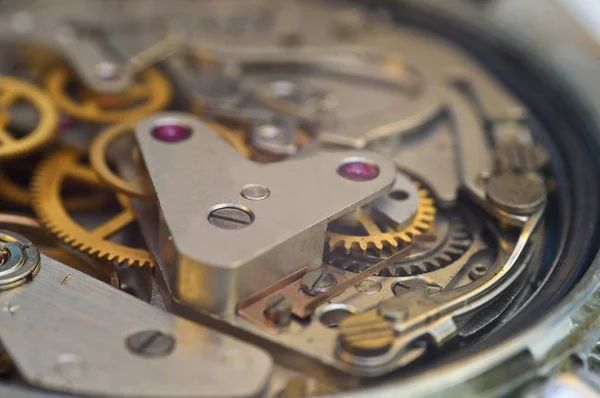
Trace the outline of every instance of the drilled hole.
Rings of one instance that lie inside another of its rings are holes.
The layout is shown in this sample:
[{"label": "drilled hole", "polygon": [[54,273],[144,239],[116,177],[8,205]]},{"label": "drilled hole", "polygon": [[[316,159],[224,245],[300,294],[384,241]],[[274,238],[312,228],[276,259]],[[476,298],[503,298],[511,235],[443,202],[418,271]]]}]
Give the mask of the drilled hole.
[{"label": "drilled hole", "polygon": [[357,314],[356,310],[343,304],[331,304],[322,308],[318,315],[319,321],[325,326],[331,328],[338,328],[342,320],[351,315]]},{"label": "drilled hole", "polygon": [[403,190],[394,190],[396,191],[392,191],[389,195],[390,198],[397,201],[403,201],[408,199],[409,197],[409,193]]}]

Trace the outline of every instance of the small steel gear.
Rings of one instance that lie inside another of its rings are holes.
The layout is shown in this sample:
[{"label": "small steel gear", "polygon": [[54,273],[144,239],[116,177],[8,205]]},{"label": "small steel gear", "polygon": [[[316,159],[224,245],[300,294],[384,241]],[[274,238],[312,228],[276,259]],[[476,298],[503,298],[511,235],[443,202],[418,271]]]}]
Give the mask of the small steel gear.
[{"label": "small steel gear", "polygon": [[[431,229],[435,221],[436,209],[434,204],[434,200],[427,189],[422,188],[418,182],[415,182],[419,193],[419,202],[417,210],[411,223],[407,226],[398,228],[390,225],[384,226],[377,223],[370,215],[368,209],[363,208],[357,209],[352,218],[352,223],[359,224],[366,233],[361,235],[327,231],[326,238],[328,240],[329,250],[332,251],[341,247],[345,249],[346,255],[354,250],[366,254],[369,248],[380,255],[385,248],[394,251],[402,244],[409,244],[412,240],[414,236],[419,235]],[[349,221],[344,219],[343,224]]]},{"label": "small steel gear", "polygon": [[159,70],[149,69],[142,72],[138,75],[139,81],[127,88],[124,93],[117,95],[103,95],[92,92],[84,87],[79,87],[75,94],[70,94],[68,88],[73,82],[73,76],[70,70],[64,67],[58,67],[51,70],[46,77],[46,87],[49,94],[60,110],[75,119],[99,123],[109,123],[118,122],[129,119],[138,119],[164,108],[168,105],[172,97],[172,88],[167,78]]},{"label": "small steel gear", "polygon": [[[466,252],[471,245],[473,240],[468,223],[462,213],[457,211],[442,211],[437,216],[433,230],[425,234],[419,235],[413,243],[415,247],[413,251],[409,256],[381,271],[378,275],[398,277],[412,276],[437,270],[445,267],[457,260]],[[354,253],[347,254],[338,252],[331,252],[326,257],[326,262],[339,268],[353,272],[360,272],[382,260],[382,257],[369,254],[365,255]]]},{"label": "small steel gear", "polygon": [[[54,105],[49,97],[39,89],[30,83],[23,80],[5,76],[0,76],[0,160],[5,161],[24,157],[36,151],[49,143],[55,138],[59,119]],[[32,130],[18,136],[11,134],[8,130],[10,119],[10,107],[14,105],[20,101],[25,101],[34,108],[39,116],[38,123]]]},{"label": "small steel gear", "polygon": [[62,149],[48,156],[38,167],[32,180],[33,208],[40,222],[54,235],[67,244],[94,257],[132,266],[154,266],[153,261],[149,253],[145,250],[122,245],[112,242],[109,238],[136,221],[135,215],[127,198],[122,195],[118,195],[118,201],[122,207],[122,211],[99,226],[89,231],[77,222],[65,209],[61,189],[65,180],[70,179],[82,184],[105,191],[106,187],[97,177],[92,169],[82,163],[83,153],[70,149]]}]

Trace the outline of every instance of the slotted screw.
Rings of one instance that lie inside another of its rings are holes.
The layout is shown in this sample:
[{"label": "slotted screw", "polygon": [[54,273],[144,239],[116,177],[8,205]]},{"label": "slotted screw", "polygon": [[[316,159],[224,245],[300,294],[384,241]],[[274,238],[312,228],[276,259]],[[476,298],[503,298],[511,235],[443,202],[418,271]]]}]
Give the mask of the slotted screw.
[{"label": "slotted screw", "polygon": [[376,313],[366,313],[368,314],[355,315],[347,317],[340,323],[338,339],[341,348],[347,352],[354,355],[366,357],[373,357],[381,355],[387,352],[391,347],[395,339],[395,332],[392,324],[384,319]]},{"label": "slotted screw", "polygon": [[235,206],[227,206],[214,210],[209,214],[208,219],[211,224],[220,228],[227,229],[241,229],[251,224],[254,220],[253,215],[248,211]]},{"label": "slotted screw", "polygon": [[308,272],[303,276],[302,281],[301,287],[304,292],[309,295],[313,296],[317,294],[325,292],[329,290],[334,287],[337,283],[335,276],[326,269],[321,269]]},{"label": "slotted screw", "polygon": [[175,346],[175,341],[174,337],[160,330],[145,330],[136,333],[128,337],[126,343],[127,346],[130,351],[135,354],[146,357],[158,357],[165,356],[171,353]]}]

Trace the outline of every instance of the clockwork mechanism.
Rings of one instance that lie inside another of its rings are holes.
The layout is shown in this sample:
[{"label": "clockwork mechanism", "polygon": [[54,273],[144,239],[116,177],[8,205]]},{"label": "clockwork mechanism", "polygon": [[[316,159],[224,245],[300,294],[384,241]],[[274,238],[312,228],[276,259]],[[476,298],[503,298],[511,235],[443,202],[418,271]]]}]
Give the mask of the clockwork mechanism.
[{"label": "clockwork mechanism", "polygon": [[[522,391],[534,391],[540,378],[565,371],[585,371],[593,356],[584,348],[595,338],[578,327],[596,330],[597,305],[586,302],[596,276],[591,261],[596,243],[597,207],[595,136],[571,110],[579,106],[541,71],[529,70],[530,59],[514,56],[526,46],[511,46],[510,32],[493,39],[498,21],[485,25],[501,8],[459,6],[452,10],[434,2],[351,2],[299,0],[174,0],[164,3],[133,0],[68,0],[60,1],[0,1],[0,327],[0,396],[15,396],[199,397],[414,396]],[[584,302],[589,312],[573,316]]]}]

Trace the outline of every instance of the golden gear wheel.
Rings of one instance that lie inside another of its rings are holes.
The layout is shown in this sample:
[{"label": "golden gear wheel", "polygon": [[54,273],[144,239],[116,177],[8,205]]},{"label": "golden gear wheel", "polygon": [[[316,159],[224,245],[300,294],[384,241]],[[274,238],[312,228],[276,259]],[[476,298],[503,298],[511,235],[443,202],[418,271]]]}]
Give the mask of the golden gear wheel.
[{"label": "golden gear wheel", "polygon": [[[0,185],[3,189],[0,189],[0,201],[10,205],[22,208],[31,208],[32,204],[32,196],[29,185],[25,186],[11,178],[4,170],[0,169]],[[67,210],[72,211],[84,211],[97,209],[110,202],[115,200],[108,194],[99,194],[96,192],[91,194],[84,194],[69,196],[64,199],[64,205]]]},{"label": "golden gear wheel", "polygon": [[[141,177],[127,181],[112,171],[108,164],[106,155],[112,144],[122,137],[128,135],[133,135],[137,121],[133,120],[129,120],[118,124],[113,125],[103,131],[95,138],[90,147],[89,154],[91,167],[96,173],[99,179],[109,187],[115,191],[133,197],[143,199],[152,197],[153,193],[149,191],[147,182]],[[246,145],[243,138],[239,132],[211,121],[205,121],[241,155],[247,158],[251,155],[250,149]]]},{"label": "golden gear wheel", "polygon": [[139,73],[139,82],[134,83],[121,94],[115,95],[107,95],[95,93],[83,87],[78,90],[75,96],[69,94],[68,89],[73,80],[73,76],[70,70],[64,67],[59,67],[51,70],[46,77],[46,87],[49,94],[60,110],[72,117],[81,120],[98,123],[111,123],[118,122],[128,119],[138,119],[165,108],[169,103],[172,97],[172,89],[168,80],[162,73],[155,69],[148,69]]},{"label": "golden gear wheel", "polygon": [[[3,161],[24,157],[51,142],[56,136],[59,117],[54,105],[49,97],[42,91],[27,81],[5,76],[0,76],[0,160]],[[39,116],[39,121],[36,127],[31,131],[20,137],[15,137],[8,131],[8,127],[10,119],[9,111],[9,107],[20,101],[25,101],[34,107]]]},{"label": "golden gear wheel", "polygon": [[122,207],[122,211],[91,231],[87,230],[71,217],[64,206],[61,189],[65,181],[70,179],[82,184],[104,190],[108,189],[97,177],[91,168],[82,163],[83,153],[72,149],[62,149],[50,155],[40,163],[32,180],[33,208],[40,222],[54,235],[67,244],[80,251],[102,260],[113,261],[130,266],[148,266],[153,267],[154,263],[149,253],[145,250],[130,247],[111,242],[109,238],[136,221],[135,215],[129,201],[126,197],[119,195],[118,200]]},{"label": "golden gear wheel", "polygon": [[434,201],[427,189],[421,188],[419,182],[414,182],[417,186],[419,194],[419,201],[417,210],[412,221],[409,225],[395,229],[391,227],[387,230],[383,231],[381,229],[368,213],[368,211],[362,208],[357,209],[354,214],[353,221],[362,226],[367,233],[366,235],[351,235],[329,231],[325,234],[331,251],[342,246],[348,254],[353,250],[360,250],[364,255],[368,249],[372,249],[379,253],[385,248],[395,251],[402,244],[409,244],[415,235],[419,235],[430,230],[434,224],[436,212]]}]

